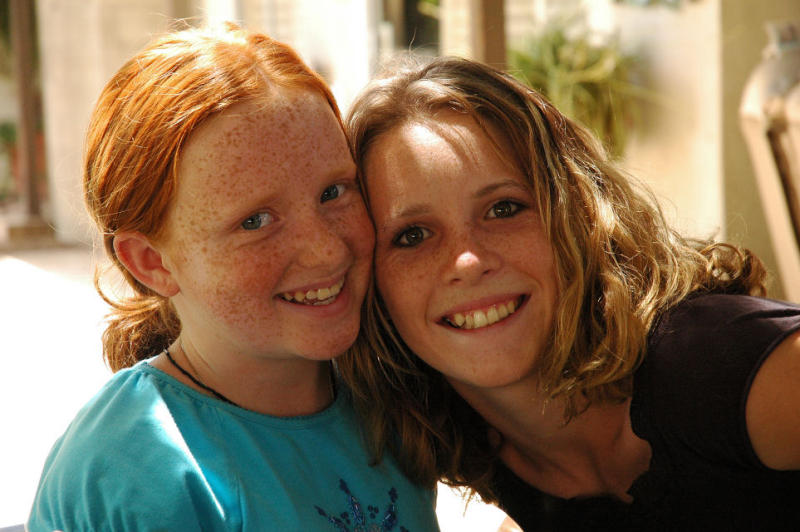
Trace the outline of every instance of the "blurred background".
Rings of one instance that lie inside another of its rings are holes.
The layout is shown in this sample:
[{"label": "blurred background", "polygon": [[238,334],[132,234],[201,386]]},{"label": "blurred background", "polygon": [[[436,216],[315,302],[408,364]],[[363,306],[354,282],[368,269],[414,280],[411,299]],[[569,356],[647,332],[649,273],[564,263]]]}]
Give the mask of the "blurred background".
[{"label": "blurred background", "polygon": [[[82,149],[90,111],[103,85],[128,57],[180,19],[193,26],[231,20],[291,44],[330,83],[343,112],[384,59],[399,51],[472,57],[499,66],[545,93],[561,110],[592,127],[624,166],[653,189],[669,219],[687,236],[722,238],[750,248],[763,258],[770,272],[769,297],[800,301],[800,0],[346,0],[0,0],[0,530],[25,521],[47,451],[77,411],[110,375],[101,358],[100,336],[105,305],[92,289],[92,269],[103,261],[83,208],[80,187]],[[477,502],[468,507],[445,487],[441,490],[439,510],[443,530],[496,530],[503,513]]]}]

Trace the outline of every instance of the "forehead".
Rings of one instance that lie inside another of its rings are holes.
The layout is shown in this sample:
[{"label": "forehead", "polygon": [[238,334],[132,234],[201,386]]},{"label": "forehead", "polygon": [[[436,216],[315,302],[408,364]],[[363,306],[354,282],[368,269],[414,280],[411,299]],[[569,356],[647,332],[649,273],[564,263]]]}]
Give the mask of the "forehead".
[{"label": "forehead", "polygon": [[[288,162],[294,154],[303,152],[310,147],[327,150],[327,154],[341,156],[340,148],[346,147],[338,122],[326,100],[320,95],[311,91],[296,89],[275,89],[270,93],[251,101],[237,104],[210,118],[192,133],[185,145],[178,170],[183,170],[182,165],[201,162],[234,163],[241,160],[244,154],[250,159],[274,163]],[[343,142],[331,142],[329,137]]]},{"label": "forehead", "polygon": [[449,177],[464,181],[483,178],[498,173],[519,173],[508,156],[510,146],[505,136],[490,123],[482,127],[469,115],[448,111],[429,117],[411,120],[400,124],[380,135],[368,150],[364,162],[364,174],[368,185],[376,180],[391,187],[402,186],[408,182],[424,179],[429,186],[440,184]]},{"label": "forehead", "polygon": [[283,184],[288,179],[301,180],[318,174],[321,168],[338,169],[352,163],[346,141],[340,125],[327,101],[319,94],[310,90],[278,88],[257,99],[237,104],[210,118],[194,131],[185,145],[178,164],[178,196],[194,191],[200,194],[227,194],[245,191],[270,183]]},{"label": "forehead", "polygon": [[368,150],[366,158],[371,158],[401,150],[423,152],[436,149],[439,155],[447,154],[452,162],[456,157],[463,164],[483,165],[498,162],[506,164],[510,161],[511,145],[506,135],[489,120],[479,120],[471,115],[444,109],[430,116],[415,117],[400,123],[380,135]]},{"label": "forehead", "polygon": [[411,121],[397,126],[378,137],[367,154],[363,171],[371,211],[379,229],[390,220],[403,220],[434,213],[454,212],[484,198],[494,190],[505,189],[509,186],[529,190],[529,184],[522,171],[510,162],[507,154],[510,150],[509,143],[500,130],[488,124],[485,130],[470,116],[448,111],[429,119]]}]

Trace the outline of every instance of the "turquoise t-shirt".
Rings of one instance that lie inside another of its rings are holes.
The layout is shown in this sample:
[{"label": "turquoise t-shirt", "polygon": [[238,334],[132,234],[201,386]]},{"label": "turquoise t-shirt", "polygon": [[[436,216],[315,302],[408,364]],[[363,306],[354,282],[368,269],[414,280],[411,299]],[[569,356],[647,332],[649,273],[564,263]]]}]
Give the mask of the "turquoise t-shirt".
[{"label": "turquoise t-shirt", "polygon": [[411,484],[388,456],[378,466],[371,467],[347,393],[341,391],[332,405],[316,415],[281,419],[241,409],[197,392],[143,361],[114,375],[104,388],[83,408],[51,450],[45,464],[28,525],[30,532],[61,530],[69,532],[114,530],[215,531],[419,531],[437,530],[434,493]]}]

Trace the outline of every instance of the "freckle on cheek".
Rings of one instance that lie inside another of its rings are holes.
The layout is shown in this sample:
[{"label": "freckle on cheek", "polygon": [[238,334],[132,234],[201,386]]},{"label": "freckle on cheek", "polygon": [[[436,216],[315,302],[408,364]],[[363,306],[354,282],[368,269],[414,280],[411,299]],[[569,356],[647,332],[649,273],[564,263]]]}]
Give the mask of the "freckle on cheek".
[{"label": "freckle on cheek", "polygon": [[229,291],[229,287],[217,285],[211,296],[213,310],[216,315],[221,321],[245,328],[256,326],[260,315],[259,309],[252,308],[252,302],[244,295],[232,295]]}]

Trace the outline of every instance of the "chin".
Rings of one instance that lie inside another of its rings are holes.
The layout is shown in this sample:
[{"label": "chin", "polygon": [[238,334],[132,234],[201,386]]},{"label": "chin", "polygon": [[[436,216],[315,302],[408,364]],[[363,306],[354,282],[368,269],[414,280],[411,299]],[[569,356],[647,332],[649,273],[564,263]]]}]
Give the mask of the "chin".
[{"label": "chin", "polygon": [[318,342],[308,346],[304,349],[299,351],[302,357],[317,360],[328,360],[333,359],[343,354],[355,342],[358,332],[358,328],[355,328],[351,334],[343,334],[339,330],[336,338],[328,338],[323,342]]},{"label": "chin", "polygon": [[[466,375],[462,374],[452,375],[445,375],[446,379],[457,389],[460,387],[467,387],[475,389],[499,389],[515,385],[531,377],[534,373],[533,369],[528,367],[514,369],[507,366],[496,368],[501,371],[484,371],[478,374]],[[477,367],[487,367],[489,364],[484,364]]]}]

